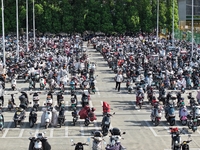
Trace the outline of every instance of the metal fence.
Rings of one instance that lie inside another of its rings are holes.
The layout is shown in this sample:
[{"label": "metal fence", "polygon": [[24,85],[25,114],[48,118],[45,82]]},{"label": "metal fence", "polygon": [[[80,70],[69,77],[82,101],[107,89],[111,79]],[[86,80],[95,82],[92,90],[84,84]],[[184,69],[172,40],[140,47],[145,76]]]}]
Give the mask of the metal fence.
[{"label": "metal fence", "polygon": [[[189,42],[193,41],[192,40],[192,35],[191,31],[185,31],[179,30],[175,30],[174,35],[175,39],[184,40],[188,41]],[[196,44],[200,44],[200,33],[194,33],[194,41]]]},{"label": "metal fence", "polygon": [[[192,40],[192,35],[191,31],[185,31],[177,29],[177,30],[174,31],[174,38],[177,39],[181,40],[185,40],[189,42],[193,41]],[[200,33],[194,33],[194,41],[196,44],[200,44]],[[167,29],[162,29],[161,31],[161,35],[164,36],[166,36],[168,32],[167,33]]]}]

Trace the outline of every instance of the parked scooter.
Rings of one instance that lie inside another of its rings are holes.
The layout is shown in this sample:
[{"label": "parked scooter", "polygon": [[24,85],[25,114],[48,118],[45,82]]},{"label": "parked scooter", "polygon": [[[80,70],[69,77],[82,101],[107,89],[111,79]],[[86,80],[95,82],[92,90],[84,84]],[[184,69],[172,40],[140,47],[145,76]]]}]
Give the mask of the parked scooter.
[{"label": "parked scooter", "polygon": [[86,107],[84,106],[89,105],[89,95],[90,97],[88,90],[84,90],[82,94],[82,99],[81,97],[82,103],[82,107]]},{"label": "parked scooter", "polygon": [[102,146],[103,136],[101,132],[100,131],[96,131],[93,133],[93,137],[90,137],[93,139],[92,150],[102,150]]},{"label": "parked scooter", "polygon": [[42,109],[43,113],[41,117],[41,126],[45,126],[43,127],[47,128],[51,125],[52,127],[56,127],[57,125],[58,119],[57,112],[54,108],[50,106],[45,106],[47,107]]},{"label": "parked scooter", "polygon": [[52,112],[53,108],[49,106],[47,106],[47,108],[45,112],[45,129],[47,129],[51,123],[52,121]]},{"label": "parked scooter", "polygon": [[11,95],[11,97],[8,101],[8,110],[11,111],[11,109],[15,108],[16,106],[15,102],[14,95],[18,93],[9,94]]},{"label": "parked scooter", "polygon": [[70,97],[71,105],[72,110],[74,110],[74,107],[76,109],[78,101],[77,102],[77,97],[75,93],[71,93],[71,99]]},{"label": "parked scooter", "polygon": [[39,95],[37,95],[42,93],[40,92],[34,92],[34,93],[30,93],[31,96],[33,94],[33,108],[37,109],[35,110],[38,111],[39,107]]},{"label": "parked scooter", "polygon": [[190,136],[189,134],[188,136],[188,140],[186,141],[181,142],[181,140],[180,133],[181,135],[184,131],[184,129],[180,130],[176,127],[177,128],[170,128],[171,138],[172,139],[171,146],[172,150],[181,150],[179,149],[185,150],[189,150],[189,145],[187,144],[193,140],[189,140]]},{"label": "parked scooter", "polygon": [[162,116],[162,112],[163,108],[160,106],[159,105],[157,102],[155,105],[154,103],[154,108],[152,109],[151,116],[150,115],[152,122],[156,125],[154,126],[158,126],[160,122]]},{"label": "parked scooter", "polygon": [[52,106],[53,102],[53,96],[52,92],[50,92],[47,94],[46,105],[47,106]]},{"label": "parked scooter", "polygon": [[13,118],[14,122],[14,127],[17,127],[17,125],[21,125],[21,124],[24,120],[26,118],[25,111],[23,108],[19,107],[18,108],[17,106],[16,111]]},{"label": "parked scooter", "polygon": [[0,131],[3,131],[4,127],[4,117],[2,113],[2,110],[0,110]]},{"label": "parked scooter", "polygon": [[170,125],[171,126],[175,125],[175,110],[173,104],[168,104],[165,108],[165,117],[167,121]]},{"label": "parked scooter", "polygon": [[28,108],[29,102],[28,96],[26,92],[21,92],[21,95],[19,97],[20,102],[20,106],[18,106],[24,109],[24,110]]},{"label": "parked scooter", "polygon": [[126,84],[126,88],[127,86],[128,93],[132,93],[133,89],[133,82],[132,81],[134,80],[130,79],[127,79]]},{"label": "parked scooter", "polygon": [[30,141],[29,148],[28,150],[51,150],[51,146],[47,140],[47,137],[44,137],[44,133],[38,133],[36,136],[32,137],[29,138]]},{"label": "parked scooter", "polygon": [[110,117],[114,115],[116,113],[113,113],[113,115],[108,113],[104,115],[102,120],[101,127],[103,136],[106,136],[108,133],[110,127],[111,121]]},{"label": "parked scooter", "polygon": [[188,135],[188,140],[187,141],[183,141],[181,144],[182,150],[189,150],[189,144],[187,143],[189,143],[193,140],[190,139],[191,135]]},{"label": "parked scooter", "polygon": [[[110,144],[107,144],[106,148],[104,149],[109,150],[125,150],[126,148],[121,145],[120,139],[122,139],[121,136],[121,131],[117,128],[114,128],[110,130],[111,135],[110,138]],[[125,134],[125,132],[122,133],[123,134]]]},{"label": "parked scooter", "polygon": [[65,114],[65,108],[64,107],[60,107],[60,110],[58,116],[58,124],[60,128],[63,124],[64,126],[65,121],[65,117],[64,112]]},{"label": "parked scooter", "polygon": [[94,93],[94,95],[96,91],[95,84],[96,78],[98,75],[94,77],[91,77],[89,81],[90,87],[90,92]]},{"label": "parked scooter", "polygon": [[33,107],[30,112],[29,117],[29,125],[31,129],[37,121],[37,109],[34,107]]},{"label": "parked scooter", "polygon": [[200,121],[200,120],[199,116],[200,118],[199,113],[199,106],[193,106],[192,110],[188,116],[188,127],[190,130],[191,128],[194,133],[196,131]]},{"label": "parked scooter", "polygon": [[16,90],[17,82],[15,76],[11,81],[11,88],[13,91]]},{"label": "parked scooter", "polygon": [[74,127],[78,119],[78,113],[75,107],[74,107],[72,112],[73,122]]},{"label": "parked scooter", "polygon": [[65,104],[63,95],[63,91],[61,91],[57,93],[57,106],[59,110],[61,107],[65,107]]},{"label": "parked scooter", "polygon": [[187,120],[188,112],[186,106],[184,106],[180,108],[179,113],[180,120],[182,125],[186,125],[187,124]]},{"label": "parked scooter", "polygon": [[40,90],[44,90],[46,86],[46,79],[43,77],[42,76],[39,80],[40,88]]},{"label": "parked scooter", "polygon": [[75,146],[75,149],[73,150],[84,150],[84,145],[88,146],[88,144],[87,143],[77,142],[79,143],[74,143],[72,138],[71,141],[73,144],[70,146]]}]

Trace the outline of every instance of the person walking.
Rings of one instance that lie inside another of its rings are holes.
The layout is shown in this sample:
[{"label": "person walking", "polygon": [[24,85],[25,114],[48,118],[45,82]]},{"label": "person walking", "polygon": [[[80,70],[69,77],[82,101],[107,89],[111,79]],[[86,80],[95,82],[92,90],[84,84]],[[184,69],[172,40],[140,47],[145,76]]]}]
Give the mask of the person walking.
[{"label": "person walking", "polygon": [[120,86],[122,81],[123,83],[123,80],[122,71],[119,71],[117,75],[115,77],[116,85],[115,90],[119,89],[118,90],[119,93],[120,91]]}]

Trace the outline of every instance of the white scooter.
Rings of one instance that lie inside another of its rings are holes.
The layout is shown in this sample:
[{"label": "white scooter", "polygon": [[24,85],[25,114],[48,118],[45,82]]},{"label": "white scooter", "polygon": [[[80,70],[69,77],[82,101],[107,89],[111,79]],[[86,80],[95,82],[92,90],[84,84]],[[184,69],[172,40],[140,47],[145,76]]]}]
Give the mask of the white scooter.
[{"label": "white scooter", "polygon": [[40,86],[40,90],[44,90],[46,85],[46,80],[44,78],[40,78],[39,80]]},{"label": "white scooter", "polygon": [[45,129],[47,129],[51,123],[52,119],[52,110],[53,108],[52,107],[48,107],[45,112]]},{"label": "white scooter", "polygon": [[14,90],[16,89],[16,85],[17,83],[16,78],[13,78],[11,81],[11,89]]}]

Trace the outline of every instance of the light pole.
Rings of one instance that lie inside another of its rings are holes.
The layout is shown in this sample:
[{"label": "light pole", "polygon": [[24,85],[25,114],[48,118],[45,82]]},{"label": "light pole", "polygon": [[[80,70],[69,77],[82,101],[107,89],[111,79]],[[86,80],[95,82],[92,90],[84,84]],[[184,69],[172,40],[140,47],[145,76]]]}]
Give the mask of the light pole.
[{"label": "light pole", "polygon": [[33,29],[34,43],[34,48],[35,46],[35,0],[33,0]]},{"label": "light pole", "polygon": [[172,28],[172,47],[174,47],[174,0],[173,1],[173,12],[172,10],[173,15],[172,13],[173,17]]},{"label": "light pole", "polygon": [[16,51],[17,57],[17,62],[19,59],[19,26],[18,22],[19,24],[18,17],[18,0],[16,0],[16,23],[17,37],[17,53]]},{"label": "light pole", "polygon": [[2,11],[2,40],[3,44],[2,42],[3,46],[3,61],[4,69],[6,67],[5,56],[5,36],[4,23],[4,0],[1,0],[2,4],[2,9],[1,7]]},{"label": "light pole", "polygon": [[156,37],[156,42],[158,45],[158,40],[159,26],[159,0],[157,0],[157,27],[156,32],[157,30]]},{"label": "light pole", "polygon": [[27,48],[27,52],[28,50],[28,0],[26,0],[26,38]]},{"label": "light pole", "polygon": [[192,34],[192,48],[191,53],[192,51],[191,56],[191,60],[193,56],[193,50],[194,44],[193,46],[194,40],[193,41],[194,37],[193,30],[194,27],[193,22],[194,8],[194,1],[192,0],[192,32],[191,30]]}]

